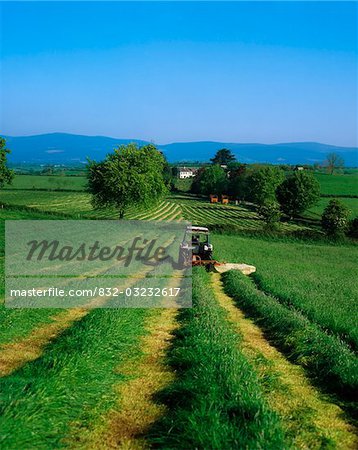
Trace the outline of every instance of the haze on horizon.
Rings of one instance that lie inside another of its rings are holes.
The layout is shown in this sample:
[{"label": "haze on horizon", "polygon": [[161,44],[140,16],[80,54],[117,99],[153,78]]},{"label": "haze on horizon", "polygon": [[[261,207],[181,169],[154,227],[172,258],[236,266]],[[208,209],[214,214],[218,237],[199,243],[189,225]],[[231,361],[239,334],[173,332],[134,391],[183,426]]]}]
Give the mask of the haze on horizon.
[{"label": "haze on horizon", "polygon": [[188,141],[255,142],[269,143],[307,141],[354,147],[358,145],[357,128],[357,4],[353,2],[284,2],[180,3],[68,2],[60,3],[40,2],[0,3],[2,48],[0,58],[1,69],[0,134],[16,136],[58,132],[151,140],[157,143]]}]

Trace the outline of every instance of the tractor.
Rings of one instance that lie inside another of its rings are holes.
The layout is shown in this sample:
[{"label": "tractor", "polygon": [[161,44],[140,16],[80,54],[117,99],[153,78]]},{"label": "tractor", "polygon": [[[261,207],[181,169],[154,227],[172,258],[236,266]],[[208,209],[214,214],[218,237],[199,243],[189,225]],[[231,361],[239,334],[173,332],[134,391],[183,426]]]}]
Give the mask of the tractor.
[{"label": "tractor", "polygon": [[193,265],[203,265],[204,261],[208,262],[212,260],[213,251],[213,247],[209,240],[209,232],[208,228],[204,227],[194,226],[187,226],[185,232],[183,240],[181,243],[179,253],[179,263],[186,266]]},{"label": "tractor", "polygon": [[210,242],[209,237],[209,229],[205,227],[193,226],[187,226],[185,232],[184,237],[180,245],[179,254],[179,264],[181,267],[200,266],[205,266],[207,270],[222,273],[231,270],[238,270],[247,275],[256,271],[256,267],[245,264],[227,263],[219,262],[213,259],[213,246]]}]

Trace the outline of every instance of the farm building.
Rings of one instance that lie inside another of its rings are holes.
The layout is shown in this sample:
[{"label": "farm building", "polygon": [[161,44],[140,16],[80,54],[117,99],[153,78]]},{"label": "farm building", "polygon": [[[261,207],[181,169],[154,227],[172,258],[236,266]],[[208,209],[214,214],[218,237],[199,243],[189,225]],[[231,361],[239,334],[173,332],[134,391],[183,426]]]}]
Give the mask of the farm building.
[{"label": "farm building", "polygon": [[183,179],[191,178],[195,176],[197,172],[197,170],[196,168],[178,167],[178,178]]}]

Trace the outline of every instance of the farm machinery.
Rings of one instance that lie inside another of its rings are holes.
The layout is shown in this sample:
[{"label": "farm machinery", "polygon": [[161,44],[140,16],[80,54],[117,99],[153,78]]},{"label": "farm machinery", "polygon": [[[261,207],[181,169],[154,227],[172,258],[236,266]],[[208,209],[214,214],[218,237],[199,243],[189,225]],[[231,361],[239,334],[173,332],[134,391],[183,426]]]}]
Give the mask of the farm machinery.
[{"label": "farm machinery", "polygon": [[239,270],[246,275],[248,275],[256,271],[256,267],[246,264],[228,263],[220,262],[214,259],[213,258],[213,247],[209,237],[210,233],[208,227],[191,226],[187,226],[185,232],[184,237],[180,245],[179,254],[179,264],[183,266],[205,266],[210,271],[215,271],[221,273],[231,270]]}]

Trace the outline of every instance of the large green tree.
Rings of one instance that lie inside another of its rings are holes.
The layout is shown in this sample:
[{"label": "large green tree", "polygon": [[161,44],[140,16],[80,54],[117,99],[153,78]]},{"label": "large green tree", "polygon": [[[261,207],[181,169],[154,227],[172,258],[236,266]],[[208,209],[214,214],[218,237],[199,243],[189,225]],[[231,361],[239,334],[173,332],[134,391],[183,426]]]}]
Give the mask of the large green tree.
[{"label": "large green tree", "polygon": [[215,155],[210,161],[214,164],[223,165],[227,165],[231,162],[236,161],[236,157],[235,156],[229,149],[224,148],[219,150],[218,150]]},{"label": "large green tree", "polygon": [[6,141],[4,138],[0,137],[0,187],[1,189],[4,185],[12,182],[14,175],[14,174],[13,170],[9,169],[7,165],[7,157],[10,152],[10,150],[6,148]]},{"label": "large green tree", "polygon": [[132,143],[125,146],[121,146],[112,153],[108,154],[102,162],[89,161],[88,166],[88,189],[92,196],[92,203],[95,208],[101,208],[111,206],[117,207],[119,213],[119,217],[123,218],[128,207],[135,205],[142,206],[150,206],[158,202],[167,192],[167,187],[163,175],[163,170],[166,163],[163,155],[159,152],[155,146],[151,144],[138,148],[136,144]]},{"label": "large green tree", "polygon": [[286,213],[289,217],[294,217],[302,213],[307,209],[313,206],[318,202],[320,195],[320,185],[312,173],[305,171],[297,171],[287,177],[277,189],[277,198],[281,206],[282,211]]},{"label": "large green tree", "polygon": [[252,168],[247,180],[248,190],[248,198],[254,203],[260,206],[277,201],[276,200],[276,191],[278,187],[284,179],[284,172],[279,168],[275,166],[259,166]]},{"label": "large green tree", "polygon": [[236,162],[228,164],[228,175],[229,179],[228,194],[233,197],[237,199],[244,200],[247,198],[247,193],[248,189],[247,187],[249,174],[248,165]]},{"label": "large green tree", "polygon": [[205,168],[201,173],[200,182],[200,193],[207,195],[212,194],[216,194],[220,195],[227,192],[228,182],[227,176],[225,170],[218,165],[214,165]]}]

